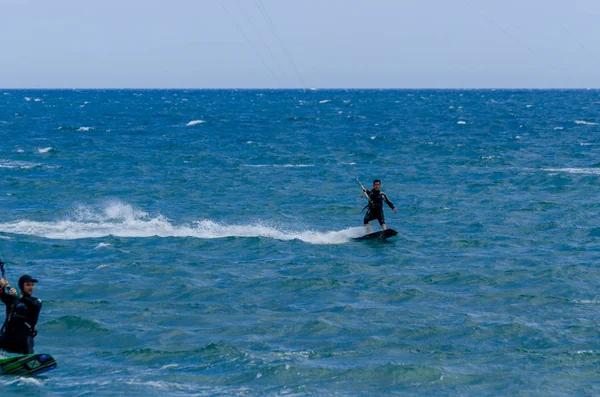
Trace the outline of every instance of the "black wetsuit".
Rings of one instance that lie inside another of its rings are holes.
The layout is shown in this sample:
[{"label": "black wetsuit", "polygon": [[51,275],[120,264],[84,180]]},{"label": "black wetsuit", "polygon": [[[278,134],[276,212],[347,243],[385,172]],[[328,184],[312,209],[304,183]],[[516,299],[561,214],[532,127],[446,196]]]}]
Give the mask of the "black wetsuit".
[{"label": "black wetsuit", "polygon": [[385,223],[385,220],[383,212],[383,202],[385,202],[391,209],[395,208],[393,204],[389,199],[386,194],[378,190],[373,189],[366,192],[369,197],[369,204],[366,208],[368,207],[368,210],[364,218],[364,224],[367,225],[370,221],[374,220],[378,220],[381,226]]},{"label": "black wetsuit", "polygon": [[2,327],[0,335],[0,349],[13,353],[26,354],[34,354],[33,350],[34,344],[33,339],[37,333],[36,328],[42,304],[41,300],[32,296],[26,296],[18,297],[7,294],[3,289],[0,293],[0,299],[6,306],[6,319]]}]

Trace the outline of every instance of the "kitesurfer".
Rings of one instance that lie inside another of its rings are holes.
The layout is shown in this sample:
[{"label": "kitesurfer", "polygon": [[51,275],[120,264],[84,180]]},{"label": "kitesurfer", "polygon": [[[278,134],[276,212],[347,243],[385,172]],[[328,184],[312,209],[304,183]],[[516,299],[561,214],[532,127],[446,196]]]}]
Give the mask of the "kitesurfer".
[{"label": "kitesurfer", "polygon": [[383,210],[383,201],[397,214],[397,209],[389,199],[385,193],[380,190],[381,184],[380,180],[377,179],[373,181],[373,190],[368,190],[363,187],[363,192],[368,196],[369,204],[364,208],[368,208],[364,218],[364,225],[368,233],[370,231],[369,222],[373,220],[378,220],[383,230],[387,230]]},{"label": "kitesurfer", "polygon": [[37,333],[36,328],[42,304],[41,300],[32,296],[37,280],[26,274],[20,277],[18,281],[18,286],[20,290],[20,294],[15,288],[9,286],[8,282],[5,278],[0,279],[0,299],[6,306],[6,318],[0,333],[0,348],[10,353],[27,354],[34,354],[34,342],[33,340]]}]

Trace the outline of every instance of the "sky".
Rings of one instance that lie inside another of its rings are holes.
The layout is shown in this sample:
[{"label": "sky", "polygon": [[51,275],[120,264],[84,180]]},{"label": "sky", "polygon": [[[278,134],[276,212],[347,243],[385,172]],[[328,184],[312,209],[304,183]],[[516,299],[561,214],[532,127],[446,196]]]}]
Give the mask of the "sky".
[{"label": "sky", "polygon": [[0,0],[0,88],[385,88],[600,88],[600,0],[168,0]]}]

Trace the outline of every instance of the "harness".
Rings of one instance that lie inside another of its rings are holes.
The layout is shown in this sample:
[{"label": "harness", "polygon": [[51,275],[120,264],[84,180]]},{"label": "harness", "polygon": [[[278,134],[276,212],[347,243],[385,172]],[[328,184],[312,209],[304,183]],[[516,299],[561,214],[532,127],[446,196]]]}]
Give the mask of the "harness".
[{"label": "harness", "polygon": [[24,303],[17,300],[11,304],[9,313],[7,315],[5,321],[0,330],[4,334],[7,330],[10,333],[23,333],[29,336],[35,337],[37,334],[37,328],[28,323],[26,314],[28,309]]}]

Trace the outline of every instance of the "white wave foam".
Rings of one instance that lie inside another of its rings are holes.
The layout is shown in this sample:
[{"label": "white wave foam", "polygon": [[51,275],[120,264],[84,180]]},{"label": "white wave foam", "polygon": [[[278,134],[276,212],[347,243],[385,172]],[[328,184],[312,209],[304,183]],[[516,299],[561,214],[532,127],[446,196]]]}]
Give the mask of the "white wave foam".
[{"label": "white wave foam", "polygon": [[574,303],[583,304],[591,304],[596,305],[600,304],[600,301],[596,300],[573,300]]},{"label": "white wave foam", "polygon": [[95,248],[94,246],[94,250],[97,250],[102,248],[109,247],[112,245],[108,243],[99,243]]},{"label": "white wave foam", "polygon": [[24,97],[25,100],[29,102],[29,101],[33,100],[29,97]]},{"label": "white wave foam", "polygon": [[555,172],[562,172],[576,174],[577,174],[600,175],[600,168],[546,168],[548,169],[544,169],[544,171]]},{"label": "white wave foam", "polygon": [[192,126],[204,123],[206,122],[203,120],[194,120],[189,122],[185,125],[188,126]]},{"label": "white wave foam", "polygon": [[554,130],[564,130],[564,127],[555,127]]},{"label": "white wave foam", "polygon": [[76,130],[78,131],[88,131],[92,128],[90,127],[81,127]]},{"label": "white wave foam", "polygon": [[0,168],[19,169],[28,169],[40,166],[40,164],[27,162],[25,161],[18,161],[0,160]]},{"label": "white wave foam", "polygon": [[[236,225],[222,224],[208,220],[199,221],[189,225],[176,225],[162,216],[151,217],[147,213],[135,209],[129,205],[117,202],[110,204],[104,208],[79,207],[73,212],[71,219],[47,222],[24,220],[8,223],[0,223],[0,232],[25,235],[31,235],[47,238],[68,240],[90,238],[100,238],[110,236],[133,238],[162,237],[190,237],[202,239],[214,239],[235,237],[242,238],[270,238],[285,241],[298,240],[313,244],[342,244],[348,242],[351,238],[361,236],[364,232],[363,227],[353,227],[338,231],[287,230],[283,227],[277,227],[260,223]],[[100,248],[101,242],[96,248]]]},{"label": "white wave foam", "polygon": [[318,102],[321,104],[327,103],[332,101],[328,99],[326,100],[322,100]]},{"label": "white wave foam", "polygon": [[44,148],[38,148],[38,153],[43,154],[43,153],[47,153],[51,151],[53,151],[55,150],[51,147],[48,147]]},{"label": "white wave foam", "polygon": [[5,383],[3,382],[4,385],[10,385],[15,384],[19,386],[30,386],[43,387],[45,383],[43,379],[41,378],[37,378],[30,376],[26,376],[28,377],[14,377]]},{"label": "white wave foam", "polygon": [[456,123],[460,125],[465,125],[466,123],[467,122],[461,120]]},{"label": "white wave foam", "polygon": [[585,120],[575,120],[574,123],[580,125],[591,125],[589,126],[597,125],[598,123],[583,121]]},{"label": "white wave foam", "polygon": [[314,165],[310,164],[245,164],[242,166],[257,168],[269,167],[278,168],[299,168],[314,167]]}]

